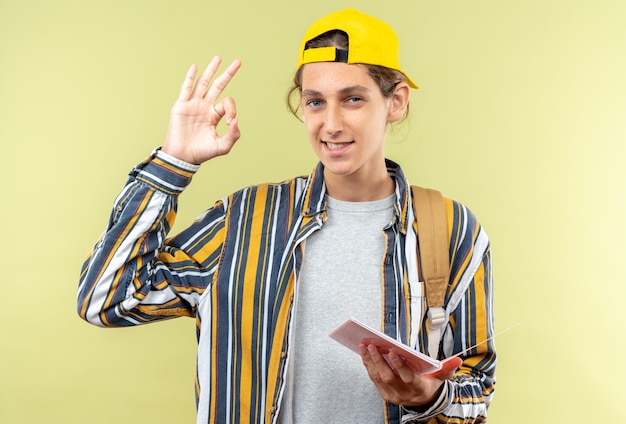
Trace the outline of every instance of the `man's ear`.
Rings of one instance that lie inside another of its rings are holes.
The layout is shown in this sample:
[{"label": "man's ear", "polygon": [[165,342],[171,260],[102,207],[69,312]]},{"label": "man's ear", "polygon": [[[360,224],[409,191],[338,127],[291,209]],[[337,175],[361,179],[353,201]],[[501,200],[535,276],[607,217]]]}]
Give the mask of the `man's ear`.
[{"label": "man's ear", "polygon": [[388,122],[392,123],[400,120],[405,114],[408,107],[409,100],[410,96],[410,88],[407,83],[403,82],[397,84],[394,92],[390,98],[390,106],[388,114]]}]

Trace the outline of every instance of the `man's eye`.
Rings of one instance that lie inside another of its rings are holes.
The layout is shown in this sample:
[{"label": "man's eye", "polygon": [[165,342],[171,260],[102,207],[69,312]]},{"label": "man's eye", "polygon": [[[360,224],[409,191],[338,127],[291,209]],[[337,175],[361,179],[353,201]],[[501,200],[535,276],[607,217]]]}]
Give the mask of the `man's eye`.
[{"label": "man's eye", "polygon": [[363,100],[362,98],[357,96],[352,96],[354,97],[349,97],[347,100],[348,103],[357,103]]},{"label": "man's eye", "polygon": [[322,102],[319,100],[309,100],[307,103],[307,105],[315,108],[321,106]]}]

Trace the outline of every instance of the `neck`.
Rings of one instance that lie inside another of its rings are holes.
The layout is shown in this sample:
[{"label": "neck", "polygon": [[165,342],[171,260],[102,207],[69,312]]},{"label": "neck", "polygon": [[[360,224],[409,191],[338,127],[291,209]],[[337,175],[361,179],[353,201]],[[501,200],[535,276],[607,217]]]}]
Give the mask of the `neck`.
[{"label": "neck", "polygon": [[338,200],[353,202],[361,202],[381,200],[390,196],[395,190],[395,183],[385,170],[384,174],[381,174],[375,177],[369,177],[365,179],[354,175],[346,176],[329,175],[325,174],[325,182],[328,195]]}]

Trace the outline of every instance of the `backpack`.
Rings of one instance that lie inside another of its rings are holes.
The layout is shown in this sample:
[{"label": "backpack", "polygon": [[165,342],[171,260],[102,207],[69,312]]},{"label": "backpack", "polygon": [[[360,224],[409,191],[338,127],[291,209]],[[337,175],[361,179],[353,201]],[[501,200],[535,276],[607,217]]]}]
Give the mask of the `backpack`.
[{"label": "backpack", "polygon": [[444,307],[444,302],[450,275],[449,245],[448,226],[444,198],[438,190],[427,189],[417,186],[411,186],[413,202],[413,208],[418,228],[418,245],[422,275],[424,285],[427,309],[428,326],[428,355],[436,359],[438,356],[439,348],[443,334],[443,328],[446,321],[446,315]]}]

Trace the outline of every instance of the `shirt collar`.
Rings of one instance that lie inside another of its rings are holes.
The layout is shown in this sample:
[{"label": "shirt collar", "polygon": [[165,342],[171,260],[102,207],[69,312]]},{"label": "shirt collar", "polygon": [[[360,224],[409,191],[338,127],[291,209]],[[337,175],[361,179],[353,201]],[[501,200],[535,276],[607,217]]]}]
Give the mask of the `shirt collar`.
[{"label": "shirt collar", "polygon": [[[399,225],[399,229],[402,233],[406,233],[408,217],[408,208],[410,200],[409,191],[409,184],[399,164],[385,158],[388,174],[394,179],[396,186],[395,220]],[[305,194],[302,211],[303,216],[313,216],[324,212],[326,207],[325,197],[326,191],[323,175],[324,166],[320,161],[308,178],[308,185]]]}]

